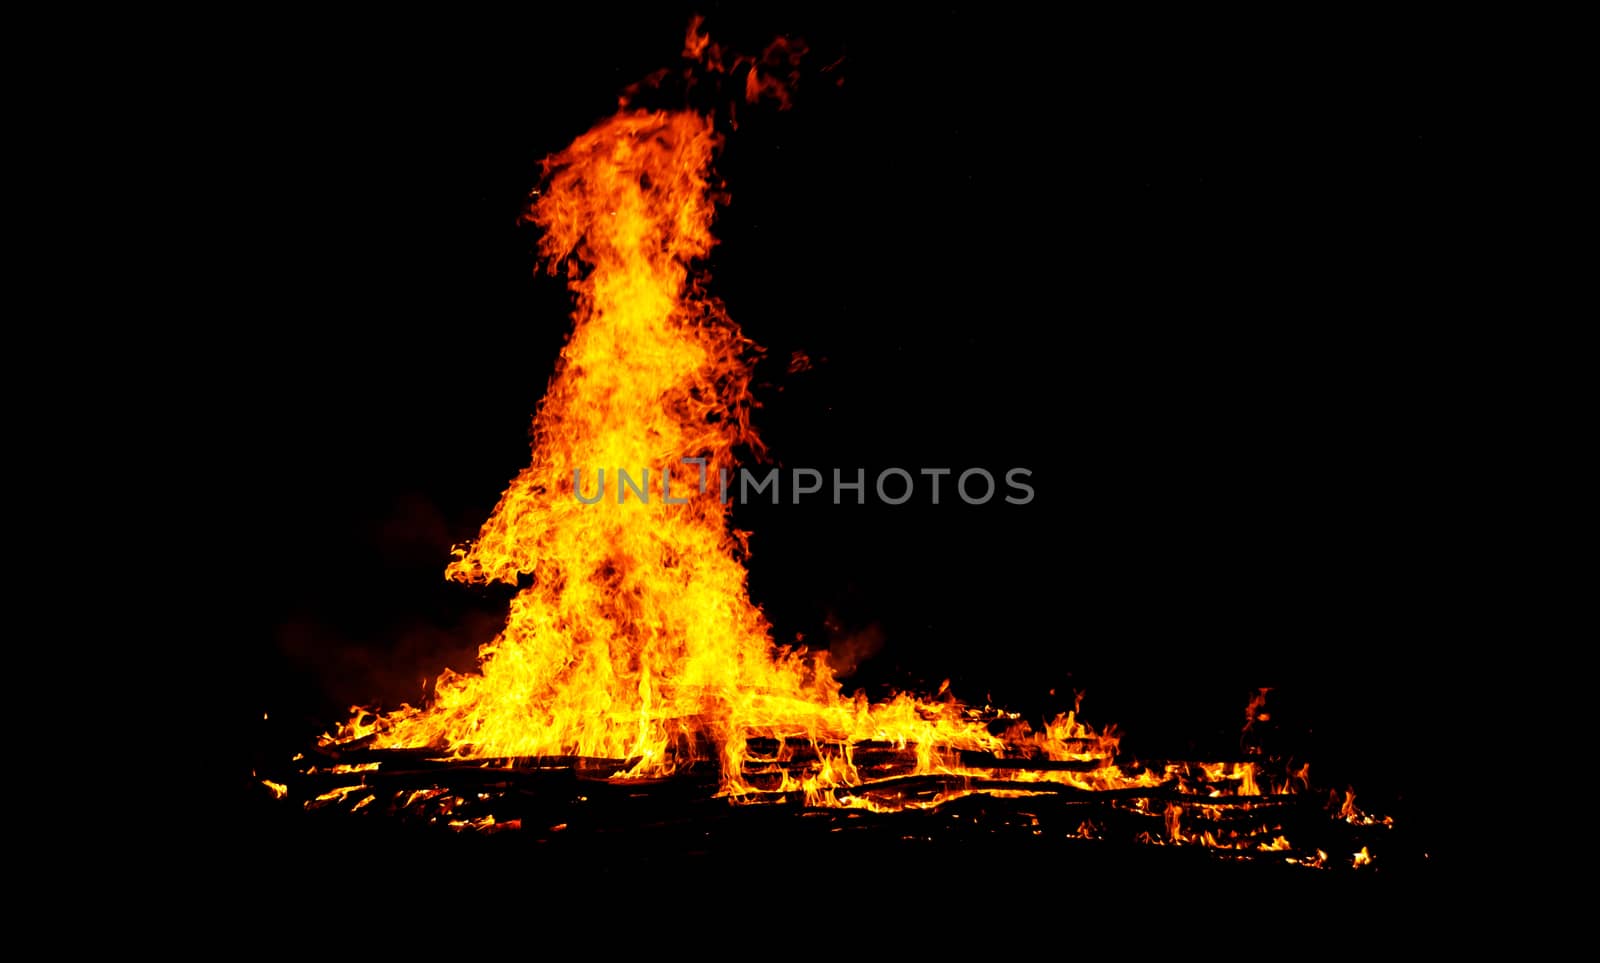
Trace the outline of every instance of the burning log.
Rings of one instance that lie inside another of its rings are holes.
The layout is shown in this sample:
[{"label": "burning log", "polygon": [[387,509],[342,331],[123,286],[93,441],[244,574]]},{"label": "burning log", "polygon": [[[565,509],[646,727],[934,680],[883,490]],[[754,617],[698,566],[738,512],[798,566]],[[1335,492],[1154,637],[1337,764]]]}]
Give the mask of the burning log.
[{"label": "burning log", "polygon": [[1104,767],[1111,761],[1107,758],[1098,758],[1086,760],[1067,759],[1057,760],[1034,758],[1002,758],[989,753],[965,750],[959,752],[959,763],[964,767],[989,770],[1033,771],[1039,772],[1058,771],[1090,772]]}]

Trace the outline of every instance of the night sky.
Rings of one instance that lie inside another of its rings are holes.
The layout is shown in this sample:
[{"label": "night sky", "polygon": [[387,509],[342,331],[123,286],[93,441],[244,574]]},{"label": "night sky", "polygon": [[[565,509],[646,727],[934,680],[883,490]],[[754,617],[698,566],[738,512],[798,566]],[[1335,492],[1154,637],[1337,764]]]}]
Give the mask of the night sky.
[{"label": "night sky", "polygon": [[[740,11],[662,4],[646,15],[608,11],[553,20],[347,23],[288,30],[227,71],[234,107],[209,146],[234,183],[215,223],[255,372],[228,379],[226,404],[253,491],[253,551],[236,574],[249,637],[238,709],[256,745],[291,746],[339,720],[350,702],[413,698],[442,666],[471,669],[474,649],[499,627],[509,592],[445,582],[450,545],[469,539],[528,457],[528,426],[570,323],[565,285],[534,273],[535,229],[517,224],[540,161],[612,111],[620,88],[677,60],[690,11],[702,9],[714,40],[747,51],[786,31],[812,46],[791,112],[743,106],[717,167],[730,195],[708,272],[735,320],[765,349],[756,422],[779,466],[1032,469],[1032,505],[741,506],[734,521],[753,532],[750,586],[782,641],[883,640],[850,685],[931,687],[948,677],[957,696],[1042,714],[1083,688],[1088,720],[1119,723],[1135,751],[1229,745],[1254,687],[1273,686],[1281,735],[1325,782],[1416,802],[1431,790],[1408,764],[1432,743],[1442,664],[1452,659],[1442,617],[1467,605],[1448,568],[1462,535],[1446,502],[1446,449],[1467,417],[1453,398],[1444,300],[1460,224],[1444,65],[1382,31],[1286,29],[1271,42],[1215,24],[1202,38],[1180,23],[1108,28],[937,6],[894,25],[825,9]],[[797,350],[813,368],[787,371]]]}]

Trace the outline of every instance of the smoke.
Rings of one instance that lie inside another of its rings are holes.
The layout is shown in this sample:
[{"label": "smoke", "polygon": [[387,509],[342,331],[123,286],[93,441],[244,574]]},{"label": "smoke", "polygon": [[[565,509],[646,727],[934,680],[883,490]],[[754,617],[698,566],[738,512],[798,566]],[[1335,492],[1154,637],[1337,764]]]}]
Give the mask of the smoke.
[{"label": "smoke", "polygon": [[829,665],[833,670],[836,678],[847,678],[854,674],[861,664],[877,654],[884,646],[885,636],[880,624],[874,622],[857,631],[844,631],[835,618],[830,617],[825,623],[830,639],[826,657]]},{"label": "smoke", "polygon": [[372,528],[370,539],[373,549],[385,565],[392,567],[415,566],[438,570],[450,558],[449,551],[453,543],[461,538],[460,533],[472,533],[475,528],[475,521],[452,523],[432,501],[417,492],[406,492],[394,496],[385,515]]},{"label": "smoke", "polygon": [[354,704],[391,706],[422,703],[430,692],[432,683],[445,668],[464,673],[475,669],[478,649],[498,632],[503,624],[503,616],[492,612],[468,612],[456,623],[401,626],[373,637],[352,638],[323,623],[300,619],[282,625],[278,633],[278,647],[288,663],[314,687],[316,701],[324,708],[319,717],[336,716]]},{"label": "smoke", "polygon": [[337,572],[312,571],[284,592],[272,635],[280,671],[286,673],[290,698],[280,709],[319,719],[319,726],[346,713],[352,705],[416,705],[425,700],[434,681],[444,669],[468,673],[476,668],[478,650],[504,626],[504,603],[489,595],[464,593],[441,578],[452,544],[472,534],[473,527],[455,519],[420,491],[394,493],[380,514],[360,522],[338,547],[352,565]]}]

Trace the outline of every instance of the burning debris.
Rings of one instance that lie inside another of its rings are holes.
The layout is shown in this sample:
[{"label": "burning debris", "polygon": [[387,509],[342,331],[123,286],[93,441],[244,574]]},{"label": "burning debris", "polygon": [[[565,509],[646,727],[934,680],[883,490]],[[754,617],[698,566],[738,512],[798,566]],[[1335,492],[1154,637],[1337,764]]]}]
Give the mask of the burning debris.
[{"label": "burning debris", "polygon": [[[1234,760],[1118,762],[1116,735],[1097,733],[1069,713],[1043,733],[1034,733],[1010,715],[990,708],[963,710],[968,722],[1005,733],[1003,753],[872,740],[840,741],[747,735],[740,742],[740,768],[731,778],[714,764],[658,766],[667,776],[640,775],[648,760],[564,755],[464,758],[439,748],[375,748],[376,734],[345,742],[326,741],[280,782],[262,780],[275,798],[288,798],[310,812],[344,818],[360,815],[457,830],[531,833],[541,844],[574,829],[628,838],[667,834],[687,821],[707,834],[755,811],[793,831],[793,820],[823,820],[811,832],[841,833],[899,831],[901,819],[917,819],[912,838],[929,839],[927,825],[940,833],[1195,848],[1224,859],[1264,860],[1305,867],[1358,869],[1376,864],[1370,848],[1386,841],[1393,822],[1356,809],[1352,793],[1312,793],[1307,765],[1292,769],[1250,746]],[[685,758],[710,759],[717,748],[707,744]]]}]

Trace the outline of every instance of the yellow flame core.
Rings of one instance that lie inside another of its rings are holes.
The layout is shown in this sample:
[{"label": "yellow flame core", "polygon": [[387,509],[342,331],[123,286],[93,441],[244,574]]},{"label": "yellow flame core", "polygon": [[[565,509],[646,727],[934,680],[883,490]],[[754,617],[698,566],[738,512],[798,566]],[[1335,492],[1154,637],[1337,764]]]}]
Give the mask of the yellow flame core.
[{"label": "yellow flame core", "polygon": [[[728,789],[735,789],[747,737],[880,740],[998,750],[1001,742],[949,703],[931,704],[903,698],[878,706],[844,698],[827,664],[800,651],[774,650],[766,619],[747,593],[743,533],[731,531],[717,485],[718,469],[732,467],[734,445],[761,446],[748,421],[753,346],[709,293],[693,264],[711,251],[714,202],[710,168],[719,140],[709,119],[694,113],[634,111],[607,119],[545,163],[546,184],[527,216],[542,228],[541,253],[551,272],[565,264],[575,295],[575,326],[533,424],[533,462],[510,485],[473,545],[458,551],[446,574],[464,582],[532,580],[514,597],[504,631],[481,649],[478,674],[446,674],[427,709],[405,707],[377,721],[377,746],[446,746],[460,756],[576,755],[634,759],[633,775],[663,775],[684,761],[719,751]],[[619,468],[643,483],[649,502],[617,483]],[[584,496],[604,495],[595,505],[574,497],[574,471],[582,472]],[[671,499],[664,498],[662,469],[672,470]],[[706,458],[706,491],[698,467],[683,458]],[[850,772],[848,766],[828,770],[826,782]]]}]

